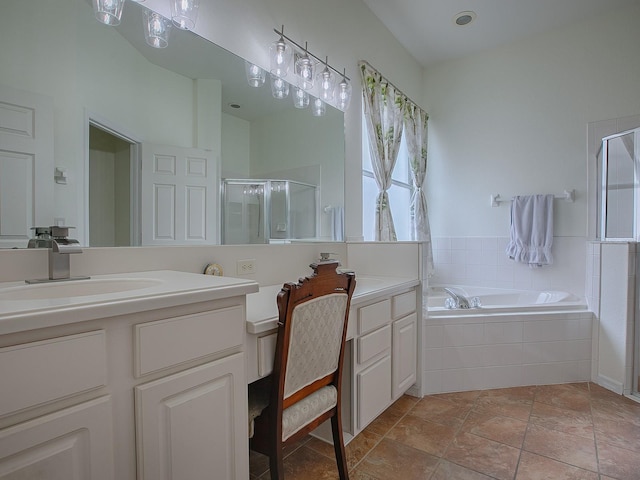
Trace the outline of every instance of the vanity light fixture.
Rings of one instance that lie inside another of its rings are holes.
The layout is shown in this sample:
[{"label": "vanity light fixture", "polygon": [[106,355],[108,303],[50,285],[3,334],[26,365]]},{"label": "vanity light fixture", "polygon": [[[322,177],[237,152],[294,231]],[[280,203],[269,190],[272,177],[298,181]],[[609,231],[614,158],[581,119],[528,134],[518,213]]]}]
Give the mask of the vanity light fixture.
[{"label": "vanity light fixture", "polygon": [[280,77],[285,77],[289,71],[293,56],[293,50],[289,44],[285,41],[283,31],[284,33],[284,24],[280,33],[280,38],[276,41],[272,43],[269,50],[270,54],[270,74]]},{"label": "vanity light fixture", "polygon": [[341,80],[336,87],[336,105],[340,110],[345,111],[349,106],[352,94],[352,86],[347,76],[346,78],[346,71],[344,71]]},{"label": "vanity light fixture", "polygon": [[250,86],[256,88],[260,87],[265,84],[266,76],[266,71],[260,67],[248,61],[245,61],[245,69],[247,81]]},{"label": "vanity light fixture", "polygon": [[315,98],[313,102],[312,109],[312,115],[318,117],[323,116],[326,112],[326,104],[319,98]]},{"label": "vanity light fixture", "polygon": [[124,0],[92,0],[93,7],[95,16],[97,20],[106,25],[115,26],[119,25],[120,23],[122,13],[124,4]]},{"label": "vanity light fixture", "polygon": [[[330,65],[326,56],[324,61],[309,51],[307,43],[303,47],[284,34],[284,25],[281,31],[274,29],[275,33],[279,35],[279,39],[270,46],[271,72],[284,78],[289,71],[286,67],[289,63],[286,47],[292,48],[294,62],[292,66],[299,87],[328,103],[344,111],[348,107],[351,97],[351,87],[350,80],[346,75],[346,69],[342,73]],[[294,90],[294,104],[299,108],[304,108],[301,92]],[[315,76],[314,71],[317,64],[324,64],[324,69]],[[341,81],[336,86],[336,79],[342,77]]]},{"label": "vanity light fixture", "polygon": [[282,99],[286,98],[289,94],[289,83],[284,80],[278,76],[274,75],[275,74],[270,74],[272,96],[277,99]]},{"label": "vanity light fixture", "polygon": [[335,76],[329,68],[328,65],[328,57],[326,57],[325,62],[325,67],[322,71],[318,73],[317,77],[317,81],[319,86],[321,99],[325,101],[331,101],[334,97],[335,80]]},{"label": "vanity light fixture", "polygon": [[143,15],[144,31],[146,43],[155,48],[167,48],[170,29],[172,24],[168,19],[157,13],[150,10],[145,10]]},{"label": "vanity light fixture", "polygon": [[171,0],[170,4],[172,21],[179,28],[185,30],[193,30],[196,24],[199,2],[199,0]]}]

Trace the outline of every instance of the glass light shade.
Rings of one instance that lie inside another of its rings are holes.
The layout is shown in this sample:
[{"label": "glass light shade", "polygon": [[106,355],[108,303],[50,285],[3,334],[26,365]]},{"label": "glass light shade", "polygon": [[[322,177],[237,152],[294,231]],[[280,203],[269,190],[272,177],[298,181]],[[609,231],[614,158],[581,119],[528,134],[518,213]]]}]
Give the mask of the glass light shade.
[{"label": "glass light shade", "polygon": [[317,75],[316,80],[319,87],[319,92],[321,99],[325,101],[329,101],[333,100],[334,96],[335,82],[335,75],[331,71],[328,66],[324,66],[326,67]]},{"label": "glass light shade", "polygon": [[348,108],[351,98],[352,91],[352,87],[349,81],[344,76],[337,86],[335,95],[336,99],[336,104],[338,108],[344,111]]},{"label": "glass light shade", "polygon": [[248,84],[252,87],[260,87],[265,84],[266,78],[266,71],[260,67],[245,60],[245,70]]},{"label": "glass light shade", "polygon": [[116,26],[120,24],[120,22],[124,4],[124,0],[92,0],[95,17],[97,20],[106,25]]},{"label": "glass light shade", "polygon": [[298,86],[306,90],[312,89],[314,84],[315,63],[305,51],[304,55],[300,55],[296,60],[295,65],[295,71]]},{"label": "glass light shade", "polygon": [[312,108],[312,112],[313,116],[319,117],[324,115],[326,111],[326,105],[320,98],[316,98],[313,103]]},{"label": "glass light shade", "polygon": [[270,74],[272,96],[277,99],[282,99],[286,98],[289,94],[289,83],[277,76]]},{"label": "glass light shade", "polygon": [[294,87],[292,96],[294,105],[294,107],[302,109],[302,108],[306,108],[309,104],[310,99],[308,93],[303,89],[298,87]]},{"label": "glass light shade", "polygon": [[143,18],[145,38],[147,44],[155,48],[165,48],[168,44],[169,33],[171,26],[171,22],[160,14],[145,9]]},{"label": "glass light shade", "polygon": [[285,41],[282,35],[279,40],[271,44],[269,52],[270,52],[270,73],[280,77],[285,77],[289,71],[293,55],[293,50]]},{"label": "glass light shade", "polygon": [[179,28],[185,30],[192,30],[195,26],[198,12],[199,0],[171,0],[171,15],[173,23]]}]

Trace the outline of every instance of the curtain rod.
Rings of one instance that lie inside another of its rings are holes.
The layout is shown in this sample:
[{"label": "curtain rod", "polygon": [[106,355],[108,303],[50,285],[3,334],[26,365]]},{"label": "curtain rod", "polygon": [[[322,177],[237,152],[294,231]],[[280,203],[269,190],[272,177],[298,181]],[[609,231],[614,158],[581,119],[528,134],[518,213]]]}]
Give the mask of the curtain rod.
[{"label": "curtain rod", "polygon": [[406,99],[417,107],[426,112],[418,103],[414,101],[393,83],[389,80],[377,69],[371,65],[368,61],[364,60],[359,60],[358,64],[360,65],[364,64],[375,71],[378,74],[389,84],[397,91],[401,93]]}]

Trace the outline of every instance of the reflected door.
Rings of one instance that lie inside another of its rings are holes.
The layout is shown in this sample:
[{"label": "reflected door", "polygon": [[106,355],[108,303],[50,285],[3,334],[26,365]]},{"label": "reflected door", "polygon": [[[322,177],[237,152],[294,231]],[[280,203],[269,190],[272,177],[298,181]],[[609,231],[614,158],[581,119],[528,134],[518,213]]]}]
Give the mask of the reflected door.
[{"label": "reflected door", "polygon": [[31,234],[30,228],[34,226],[46,226],[53,225],[54,186],[53,177],[54,168],[53,155],[53,101],[49,97],[19,90],[0,85],[0,248],[26,247]]},{"label": "reflected door", "polygon": [[142,245],[181,245],[218,243],[216,236],[218,185],[218,175],[212,152],[199,149],[165,146],[143,143],[141,151],[142,165],[141,192]]}]

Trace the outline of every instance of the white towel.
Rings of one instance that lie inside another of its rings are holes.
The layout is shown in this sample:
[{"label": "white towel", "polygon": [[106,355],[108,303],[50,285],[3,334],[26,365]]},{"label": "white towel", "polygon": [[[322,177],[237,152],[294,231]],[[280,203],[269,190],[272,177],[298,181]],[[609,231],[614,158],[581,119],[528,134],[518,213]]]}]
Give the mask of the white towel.
[{"label": "white towel", "polygon": [[332,241],[343,241],[344,237],[344,211],[343,207],[331,207],[331,221]]},{"label": "white towel", "polygon": [[517,262],[526,263],[533,267],[553,264],[551,249],[553,240],[553,195],[531,195],[529,196],[517,196],[513,198],[511,209],[510,241],[507,247],[506,252],[509,257]]}]

